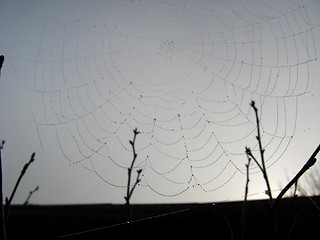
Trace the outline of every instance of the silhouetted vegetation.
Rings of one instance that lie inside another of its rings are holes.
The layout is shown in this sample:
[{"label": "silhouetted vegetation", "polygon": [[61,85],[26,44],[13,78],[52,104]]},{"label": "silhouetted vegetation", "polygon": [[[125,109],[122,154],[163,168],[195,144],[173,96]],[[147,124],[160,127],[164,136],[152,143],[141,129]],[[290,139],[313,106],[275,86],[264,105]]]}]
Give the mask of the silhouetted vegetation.
[{"label": "silhouetted vegetation", "polygon": [[[185,204],[135,205],[134,215],[131,206],[130,200],[135,189],[141,180],[142,169],[136,170],[136,180],[132,185],[132,175],[138,155],[135,148],[136,138],[140,133],[136,127],[133,131],[133,139],[128,141],[132,148],[133,157],[128,172],[128,177],[125,200],[127,217],[125,221],[119,219],[124,205],[67,206],[53,207],[27,206],[31,197],[39,189],[38,185],[34,190],[30,191],[23,208],[14,206],[15,215],[11,219],[12,225],[8,225],[11,204],[20,183],[28,168],[35,159],[35,152],[31,155],[30,159],[24,166],[9,198],[3,204],[2,175],[2,162],[1,155],[5,140],[0,144],[0,152],[1,238],[6,240],[8,232],[13,239],[22,236],[28,238],[41,239],[96,239],[132,237],[139,234],[139,239],[162,238],[205,238],[209,237],[223,239],[297,239],[303,237],[310,239],[319,239],[320,234],[319,225],[320,209],[315,201],[320,202],[319,196],[310,202],[310,198],[297,198],[296,192],[298,180],[316,161],[316,156],[320,150],[320,144],[306,163],[298,173],[279,194],[276,199],[273,198],[264,157],[265,150],[262,144],[258,111],[254,101],[250,104],[255,113],[257,128],[257,139],[259,148],[260,160],[255,156],[249,147],[244,148],[247,157],[246,172],[245,194],[243,202],[235,202],[212,204]],[[269,197],[268,201],[263,200],[257,201],[248,201],[250,174],[250,166],[253,160],[263,175],[267,188],[265,192]],[[295,190],[293,198],[280,201],[284,195],[294,184]],[[4,56],[0,56],[0,72],[3,65]],[[313,178],[314,185],[318,180]],[[315,206],[318,211],[314,211]]]},{"label": "silhouetted vegetation", "polygon": [[[139,239],[216,239],[231,240],[230,228],[234,240],[241,239],[241,218],[243,201],[233,202],[208,203],[198,204],[194,203],[186,204],[132,204],[132,217],[130,224],[119,220],[119,216],[123,211],[123,204],[68,205],[28,205],[24,207],[12,205],[13,213],[9,227],[9,236],[13,239],[44,239],[48,240],[53,239],[70,240],[90,239],[94,240],[101,239]],[[318,240],[320,235],[319,220],[320,213],[308,197],[300,197],[295,199],[291,207],[292,198],[285,198],[279,203],[278,214],[283,225],[281,227],[282,233],[277,239],[299,239]],[[248,200],[247,205],[247,229],[246,240],[253,239],[271,239],[268,224],[269,215],[268,200]],[[320,197],[311,197],[316,204],[320,205]],[[132,232],[128,231],[130,225]]]},{"label": "silhouetted vegetation", "polygon": [[251,159],[253,159],[255,163],[256,163],[263,175],[264,179],[266,183],[267,189],[265,193],[269,196],[271,206],[273,200],[272,193],[268,177],[267,170],[265,165],[264,154],[265,150],[262,146],[262,143],[260,131],[260,123],[258,114],[258,110],[255,105],[255,103],[253,100],[250,105],[254,109],[255,113],[257,128],[257,135],[256,139],[257,139],[259,145],[259,149],[261,162],[259,162],[255,156],[253,154],[250,148],[246,147],[246,154],[249,160],[248,161],[249,163]]},{"label": "silhouetted vegetation", "polygon": [[2,69],[5,57],[2,55],[0,55],[0,75],[1,73],[1,69]]},{"label": "silhouetted vegetation", "polygon": [[25,201],[23,205],[24,205],[24,206],[29,204],[29,201],[31,197],[35,192],[39,190],[39,186],[37,186],[34,190],[30,191],[28,196]]},{"label": "silhouetted vegetation", "polygon": [[[131,175],[137,155],[135,148],[135,143],[136,137],[140,132],[136,129],[133,130],[134,134],[133,140],[129,141],[132,147],[133,157],[128,173],[127,196],[125,196],[126,204],[128,212],[128,221],[115,221],[107,223],[102,227],[94,228],[87,230],[70,231],[69,234],[61,234],[59,239],[85,239],[90,238],[101,239],[105,237],[115,238],[128,237],[132,238],[138,234],[140,239],[146,239],[157,234],[157,237],[165,238],[198,237],[208,237],[208,234],[213,237],[224,239],[298,239],[302,236],[306,236],[310,239],[317,239],[318,233],[316,223],[310,224],[314,219],[320,216],[319,212],[311,211],[312,207],[317,207],[317,203],[310,201],[310,198],[297,198],[296,191],[296,187],[293,197],[284,199],[280,202],[286,191],[294,185],[297,186],[297,181],[316,161],[315,157],[320,150],[320,145],[316,149],[307,162],[299,172],[280,193],[275,200],[272,196],[272,193],[264,160],[264,150],[261,139],[260,130],[260,123],[257,109],[254,102],[251,102],[250,106],[254,109],[257,125],[257,139],[259,147],[260,161],[255,157],[250,148],[246,147],[246,154],[248,161],[246,165],[246,172],[245,196],[243,202],[236,202],[216,204],[165,205],[135,205],[135,212],[133,217],[130,202],[130,198],[135,188],[140,181],[140,176],[142,169],[137,170],[136,182],[131,184]],[[250,172],[250,165],[252,160],[256,163],[263,175],[267,188],[266,193],[269,198],[268,202],[264,200],[256,201],[248,201],[247,198],[249,190]],[[307,234],[303,228],[305,224],[310,226]],[[183,206],[177,210],[171,209],[172,206]],[[161,208],[163,212],[156,212],[156,208]],[[297,220],[305,217],[303,221]],[[118,205],[114,205],[115,210]],[[149,208],[149,212],[145,211]],[[139,234],[143,232],[143,236]]]},{"label": "silhouetted vegetation", "polygon": [[[1,233],[3,237],[3,239],[6,239],[6,230],[8,226],[9,217],[11,204],[19,185],[23,177],[31,163],[34,162],[35,158],[35,153],[33,153],[30,158],[29,162],[26,163],[21,171],[20,176],[19,176],[12,192],[9,198],[6,197],[5,201],[5,205],[3,205],[3,199],[1,199],[1,203],[2,215],[1,213],[2,219],[2,223],[1,225],[3,229],[1,229]],[[5,142],[3,140],[0,148],[0,163],[1,167],[0,172],[1,172],[0,176],[1,180],[1,196],[3,196],[2,186],[3,182],[2,175],[2,158],[1,158],[3,146]]]},{"label": "silhouetted vegetation", "polygon": [[260,163],[257,159],[253,154],[250,148],[246,147],[245,150],[248,159],[248,163],[246,165],[247,172],[247,176],[245,190],[245,194],[243,206],[242,211],[242,239],[246,239],[247,225],[247,207],[246,209],[248,191],[249,179],[249,171],[251,160],[255,160],[254,161],[262,173],[266,184],[267,189],[265,192],[269,197],[269,205],[268,209],[269,214],[267,224],[267,228],[270,229],[268,232],[269,239],[281,239],[280,236],[283,236],[284,231],[284,225],[283,221],[288,221],[288,218],[283,218],[286,220],[280,220],[277,210],[281,199],[290,188],[295,185],[294,195],[290,203],[287,212],[292,208],[293,202],[297,196],[296,194],[298,181],[301,176],[311,167],[316,163],[316,156],[320,150],[320,144],[317,148],[306,163],[302,168],[296,175],[286,186],[280,193],[274,201],[272,196],[272,192],[269,181],[267,171],[265,164],[264,156],[265,150],[262,146],[262,142],[260,132],[260,123],[258,113],[258,111],[253,100],[250,105],[254,109],[257,127],[257,134],[256,138],[258,142],[260,155]]},{"label": "silhouetted vegetation", "polygon": [[6,230],[5,217],[4,213],[3,196],[3,190],[2,167],[2,158],[1,160],[2,154],[1,155],[3,147],[3,146],[5,142],[6,141],[2,141],[1,145],[0,146],[0,186],[1,204],[1,210],[0,208],[1,214],[1,222],[0,231],[1,229],[0,235],[1,233],[1,239],[7,240],[6,239]]},{"label": "silhouetted vegetation", "polygon": [[[0,211],[1,219],[1,224],[0,229],[1,239],[7,240],[7,232],[9,217],[11,204],[19,185],[21,181],[29,166],[35,159],[35,153],[32,153],[30,160],[24,166],[21,171],[20,176],[19,176],[12,192],[9,198],[6,197],[5,201],[5,205],[4,206],[3,197],[3,187],[2,166],[2,151],[5,143],[4,139],[1,143],[0,148],[0,183],[1,205],[1,213]],[[3,55],[2,54],[0,57],[0,73],[5,59]],[[30,192],[29,196],[26,201],[25,204],[27,204],[29,199],[33,193],[34,192],[38,190],[38,186],[34,191]]]},{"label": "silhouetted vegetation", "polygon": [[133,157],[131,164],[131,165],[128,169],[128,176],[127,191],[127,195],[123,198],[125,198],[128,216],[128,221],[130,220],[131,214],[130,203],[130,199],[132,195],[134,190],[139,182],[141,181],[140,176],[142,169],[137,170],[137,175],[135,183],[132,185],[131,186],[131,181],[132,171],[134,167],[134,164],[138,155],[137,154],[135,148],[135,143],[137,135],[141,133],[139,132],[136,127],[133,131],[134,134],[132,142],[130,139],[129,142],[132,147]]}]

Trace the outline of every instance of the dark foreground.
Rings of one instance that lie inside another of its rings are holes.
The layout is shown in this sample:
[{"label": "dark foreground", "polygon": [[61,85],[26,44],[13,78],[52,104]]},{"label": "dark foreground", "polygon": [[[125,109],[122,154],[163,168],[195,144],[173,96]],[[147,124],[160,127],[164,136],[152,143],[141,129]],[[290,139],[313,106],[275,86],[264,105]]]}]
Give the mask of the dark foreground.
[{"label": "dark foreground", "polygon": [[[213,204],[156,204],[132,205],[132,218],[129,224],[126,220],[126,211],[124,205],[103,204],[99,205],[65,205],[43,206],[39,205],[21,206],[11,206],[11,216],[9,220],[8,239],[63,239],[67,240],[74,239],[121,239],[125,238],[136,239],[241,239],[242,227],[242,202],[226,202]],[[249,201],[247,205],[245,231],[244,239],[320,239],[320,197],[309,198],[301,197],[294,200],[288,198],[281,201],[279,209],[274,220],[271,216],[267,201],[263,200],[257,201]]]}]

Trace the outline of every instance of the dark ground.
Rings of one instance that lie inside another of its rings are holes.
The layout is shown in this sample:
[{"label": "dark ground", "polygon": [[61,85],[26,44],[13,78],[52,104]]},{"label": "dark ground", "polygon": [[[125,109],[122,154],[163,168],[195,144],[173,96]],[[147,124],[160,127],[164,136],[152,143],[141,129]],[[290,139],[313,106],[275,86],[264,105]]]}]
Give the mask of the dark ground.
[{"label": "dark ground", "polygon": [[[121,239],[125,237],[133,239],[241,239],[242,215],[241,213],[243,202],[227,202],[212,204],[142,204],[132,206],[132,220],[130,224],[126,222],[126,213],[124,205],[101,204],[97,205],[54,205],[50,206],[34,205],[24,206],[14,205],[11,209],[11,215],[9,220],[8,239],[55,239],[59,237],[66,240],[75,239]],[[279,210],[272,226],[268,201],[263,200],[257,201],[249,201],[247,207],[247,219],[246,230],[244,239],[272,239],[273,230],[278,229],[277,239],[320,239],[320,197],[301,197],[293,200],[289,198],[281,200]]]}]

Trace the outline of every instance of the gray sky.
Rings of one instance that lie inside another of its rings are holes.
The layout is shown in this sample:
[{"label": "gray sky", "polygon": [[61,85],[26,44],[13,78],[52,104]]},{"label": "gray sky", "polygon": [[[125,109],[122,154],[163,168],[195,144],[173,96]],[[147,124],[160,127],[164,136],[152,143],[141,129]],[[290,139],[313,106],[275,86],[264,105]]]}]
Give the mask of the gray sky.
[{"label": "gray sky", "polygon": [[[6,58],[1,74],[0,90],[1,126],[0,135],[6,142],[3,152],[4,186],[5,196],[9,196],[22,167],[29,159],[32,152],[36,152],[36,160],[28,170],[14,199],[14,203],[22,203],[30,191],[39,185],[41,189],[32,196],[31,202],[45,204],[68,203],[123,203],[127,178],[127,168],[131,165],[132,153],[129,141],[133,136],[132,130],[136,127],[141,131],[136,140],[137,158],[135,169],[143,169],[142,181],[135,191],[131,201],[140,203],[165,202],[198,202],[238,200],[243,198],[245,183],[245,146],[250,146],[258,156],[254,113],[248,104],[254,99],[259,110],[268,169],[274,196],[303,165],[319,143],[320,121],[319,105],[320,95],[319,70],[320,34],[319,1],[146,1],[36,1],[0,1],[0,51]],[[265,185],[256,165],[252,164],[249,190],[250,198],[264,198]]]}]

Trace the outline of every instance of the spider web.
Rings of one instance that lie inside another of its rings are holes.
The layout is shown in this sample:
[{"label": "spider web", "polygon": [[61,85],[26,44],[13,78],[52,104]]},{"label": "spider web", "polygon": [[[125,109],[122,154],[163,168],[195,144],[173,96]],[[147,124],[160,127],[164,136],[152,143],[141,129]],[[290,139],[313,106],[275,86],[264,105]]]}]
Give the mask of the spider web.
[{"label": "spider web", "polygon": [[34,76],[33,91],[42,101],[42,114],[34,115],[41,143],[45,140],[42,134],[48,128],[53,129],[61,152],[70,165],[81,165],[109,184],[116,187],[126,187],[126,175],[132,159],[132,151],[128,141],[132,138],[132,130],[137,127],[142,134],[136,138],[138,158],[134,168],[143,170],[141,185],[162,196],[177,196],[193,188],[198,188],[206,192],[213,192],[224,187],[238,174],[245,174],[244,163],[244,147],[248,145],[257,152],[255,117],[249,104],[254,99],[259,110],[262,132],[262,141],[266,150],[267,167],[276,163],[286,151],[295,133],[298,110],[298,100],[310,90],[310,68],[317,60],[313,30],[319,26],[309,20],[308,7],[285,1],[160,1],[96,1],[85,13],[72,17],[70,22],[45,20]]}]

